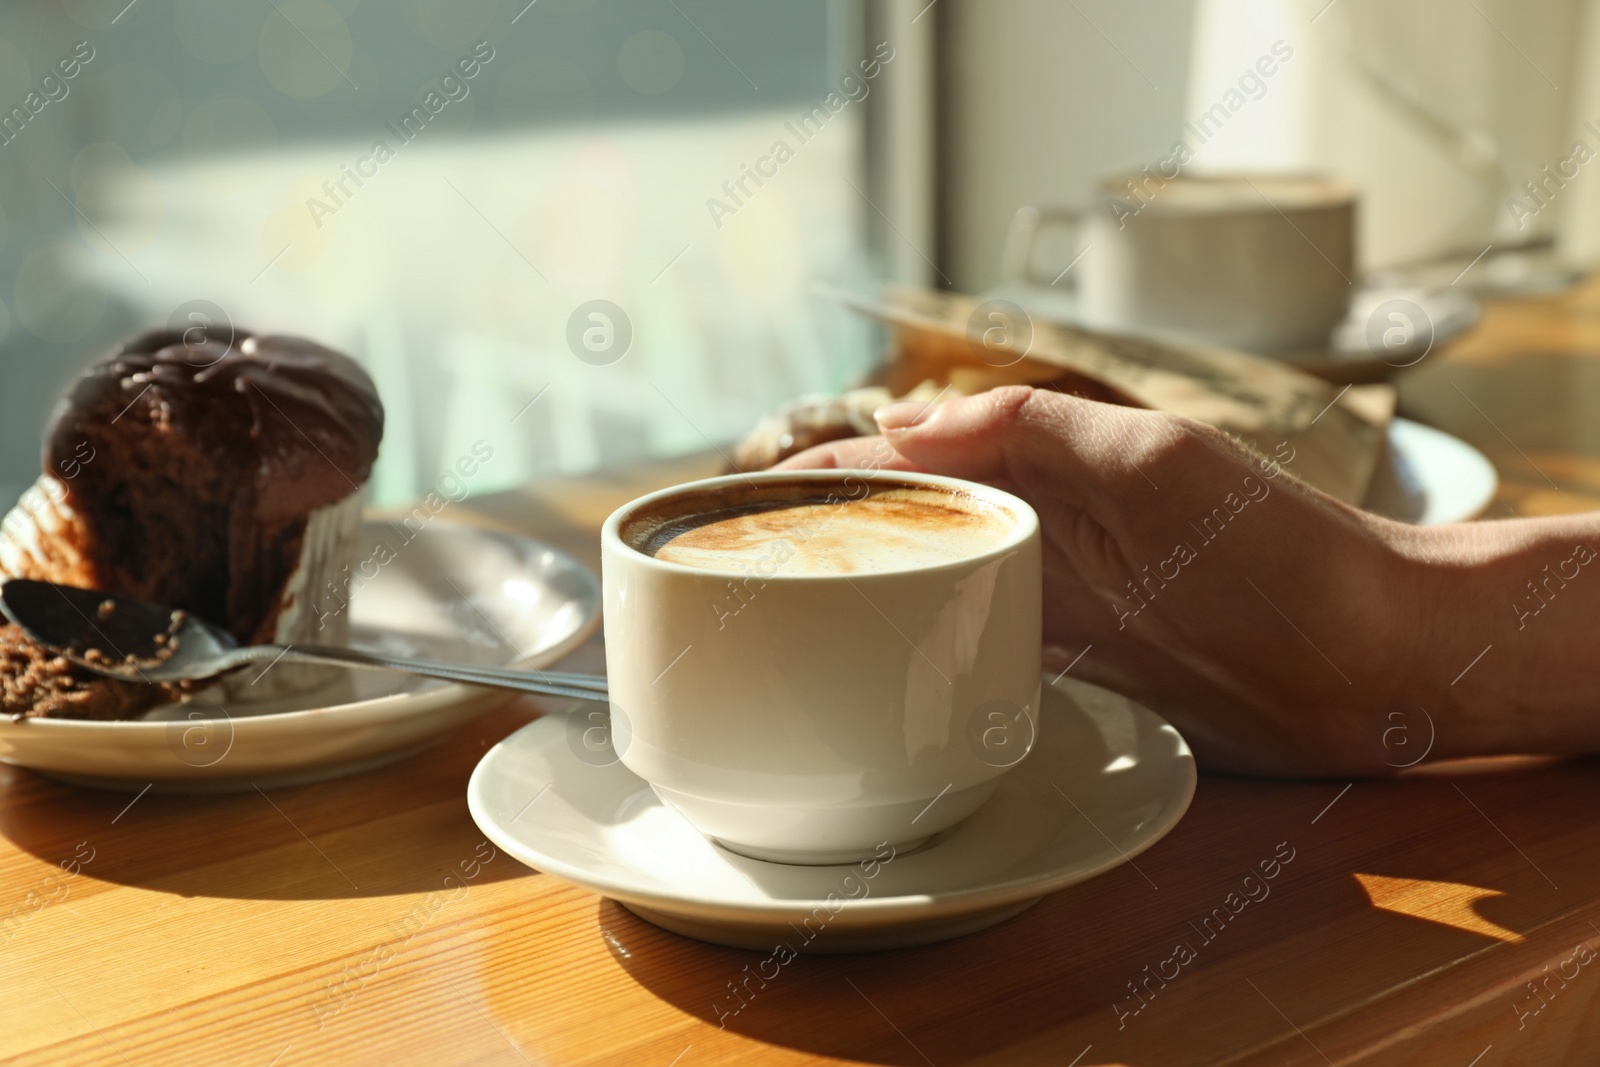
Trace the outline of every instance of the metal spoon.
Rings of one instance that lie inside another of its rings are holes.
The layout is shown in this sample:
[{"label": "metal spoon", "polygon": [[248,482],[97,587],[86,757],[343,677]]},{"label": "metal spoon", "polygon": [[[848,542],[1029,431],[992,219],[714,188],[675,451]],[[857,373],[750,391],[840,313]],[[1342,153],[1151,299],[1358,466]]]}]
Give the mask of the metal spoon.
[{"label": "metal spoon", "polygon": [[585,674],[497,668],[437,662],[343,648],[295,644],[240,647],[232,634],[194,615],[127,597],[35,580],[11,579],[0,586],[0,610],[30,638],[84,669],[112,678],[153,683],[207,680],[251,663],[305,663],[388,670],[461,683],[507,688],[550,696],[603,702],[607,700],[606,678]]}]

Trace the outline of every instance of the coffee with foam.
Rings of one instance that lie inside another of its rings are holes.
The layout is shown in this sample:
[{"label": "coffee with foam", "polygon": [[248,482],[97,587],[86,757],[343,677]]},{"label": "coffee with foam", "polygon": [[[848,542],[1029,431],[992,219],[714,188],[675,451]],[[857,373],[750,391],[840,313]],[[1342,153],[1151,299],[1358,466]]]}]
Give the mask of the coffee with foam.
[{"label": "coffee with foam", "polygon": [[965,492],[921,484],[848,476],[835,481],[762,482],[757,487],[725,487],[715,495],[668,500],[646,513],[630,517],[621,531],[623,540],[636,550],[664,561],[696,568],[763,575],[822,576],[894,572],[938,566],[970,559],[996,547],[1016,530],[1016,518],[996,504]]},{"label": "coffee with foam", "polygon": [[967,817],[988,799],[1006,768],[973,739],[973,726],[994,732],[986,713],[996,707],[1017,710],[1037,729],[1042,623],[1041,539],[1037,516],[1025,501],[989,486],[909,472],[779,471],[730,475],[660,490],[621,507],[606,520],[600,535],[608,683],[619,761],[709,839],[733,853],[786,864],[832,865],[857,862],[885,841],[902,854]]}]

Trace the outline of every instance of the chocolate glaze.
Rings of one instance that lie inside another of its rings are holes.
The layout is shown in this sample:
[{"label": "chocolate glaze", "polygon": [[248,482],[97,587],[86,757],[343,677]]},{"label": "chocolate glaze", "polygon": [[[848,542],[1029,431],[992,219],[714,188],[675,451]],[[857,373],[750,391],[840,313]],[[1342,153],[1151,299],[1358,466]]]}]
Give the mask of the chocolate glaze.
[{"label": "chocolate glaze", "polygon": [[112,408],[117,420],[147,421],[201,437],[209,451],[226,453],[218,458],[254,480],[256,514],[267,521],[288,518],[342,500],[364,483],[376,458],[385,416],[374,385],[359,365],[346,356],[305,339],[234,331],[232,336],[155,329],[126,343],[111,359],[89,368],[58,404],[45,435],[44,471],[59,478],[81,458],[83,441],[95,435],[84,421],[101,421]]}]

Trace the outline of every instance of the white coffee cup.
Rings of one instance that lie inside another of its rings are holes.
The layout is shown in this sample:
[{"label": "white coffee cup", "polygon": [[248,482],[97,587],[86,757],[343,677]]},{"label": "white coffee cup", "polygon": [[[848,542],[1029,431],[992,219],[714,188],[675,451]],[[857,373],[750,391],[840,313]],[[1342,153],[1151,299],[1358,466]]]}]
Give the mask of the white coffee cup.
[{"label": "white coffee cup", "polygon": [[[1277,355],[1328,350],[1333,329],[1345,318],[1356,272],[1354,247],[1356,192],[1348,183],[1323,177],[1252,175],[1162,178],[1155,174],[1140,174],[1102,181],[1096,200],[1087,207],[1021,209],[1015,219],[1005,255],[1007,277],[1035,288],[1076,293],[1075,319],[1088,326],[1111,331],[1155,331],[1260,354]],[[1067,271],[1041,271],[1035,262],[1040,233],[1054,226],[1076,231],[1067,256],[1081,256]]]},{"label": "white coffee cup", "polygon": [[[863,471],[808,471],[736,475],[691,483],[641,497],[612,514],[602,529],[604,621],[614,744],[620,760],[700,830],[732,851],[761,859],[808,864],[853,863],[886,841],[903,851],[963,819],[989,798],[1002,774],[1026,755],[1036,736],[1040,688],[1041,574],[1039,520],[1024,500],[985,486],[937,476]],[[1003,517],[1004,536],[970,557],[936,565],[848,574],[785,574],[782,565],[713,569],[665,561],[630,545],[623,536],[641,517],[717,503],[719,493],[799,485],[807,492],[832,491],[839,504],[893,485],[941,487]]]}]

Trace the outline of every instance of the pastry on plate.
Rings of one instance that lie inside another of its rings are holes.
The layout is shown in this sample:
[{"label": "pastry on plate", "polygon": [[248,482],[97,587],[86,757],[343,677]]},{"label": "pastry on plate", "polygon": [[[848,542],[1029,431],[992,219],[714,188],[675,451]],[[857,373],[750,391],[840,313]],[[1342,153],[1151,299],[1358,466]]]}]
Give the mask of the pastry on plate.
[{"label": "pastry on plate", "polygon": [[[58,404],[45,436],[43,474],[0,525],[0,577],[25,577],[114,592],[179,608],[221,625],[242,643],[347,643],[343,570],[357,561],[362,492],[377,455],[385,416],[372,381],[352,359],[308,340],[235,331],[219,334],[156,330],[138,337],[81,375]],[[90,682],[85,690],[99,695],[64,702],[48,697],[72,677],[13,651],[0,665],[9,676],[0,708],[13,714],[125,718],[172,696],[154,685],[132,694]],[[279,668],[250,690],[252,696],[281,694],[321,677],[317,668]],[[27,708],[18,677],[49,679]]]}]

